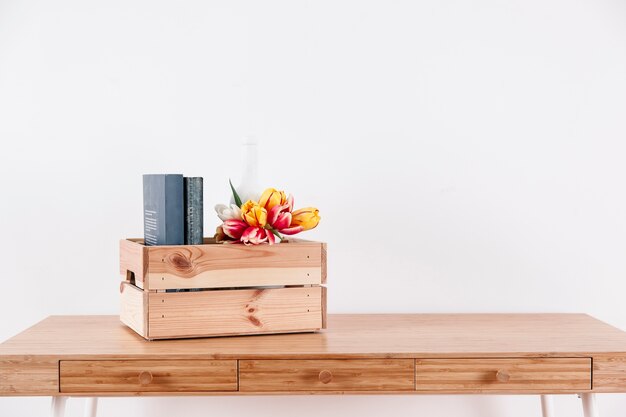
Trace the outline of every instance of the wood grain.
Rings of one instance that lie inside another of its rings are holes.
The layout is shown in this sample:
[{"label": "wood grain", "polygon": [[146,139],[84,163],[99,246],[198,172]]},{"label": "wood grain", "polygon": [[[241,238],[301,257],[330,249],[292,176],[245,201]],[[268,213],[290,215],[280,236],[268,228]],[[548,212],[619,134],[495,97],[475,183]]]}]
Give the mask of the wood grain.
[{"label": "wood grain", "polygon": [[122,282],[120,288],[121,295],[120,310],[120,320],[139,334],[143,336],[146,336],[148,332],[148,305],[147,301],[148,297],[148,293],[141,290],[127,282]]},{"label": "wood grain", "polygon": [[208,360],[111,360],[107,361],[98,360],[94,361],[60,361],[60,391],[64,393],[99,392],[192,392],[215,391],[237,391],[237,361],[231,360],[224,361]]},{"label": "wood grain", "polygon": [[326,330],[327,326],[327,304],[328,306],[327,288],[325,287],[321,287],[322,295],[321,303],[322,315],[322,323],[321,328]]},{"label": "wood grain", "polygon": [[626,354],[622,353],[623,354],[595,355],[593,358],[593,391],[598,392],[617,393],[626,392]]},{"label": "wood grain", "polygon": [[322,328],[322,287],[298,287],[296,288],[285,288],[207,291],[182,293],[149,293],[148,298],[150,306],[148,335],[150,339],[179,337],[223,335],[253,333],[308,331],[316,330]]},{"label": "wood grain", "polygon": [[[328,329],[317,333],[191,339],[148,342],[120,322],[118,316],[51,316],[0,345],[0,395],[58,395],[58,383],[54,378],[58,361],[77,360],[310,360],[416,359],[421,361],[433,359],[492,359],[583,358],[592,358],[594,368],[592,386],[594,392],[626,392],[626,333],[584,314],[417,314],[367,315],[328,315]],[[461,392],[516,393],[563,393],[590,392],[590,389],[558,389],[543,383],[520,389],[501,383],[500,388],[476,389],[463,388]],[[376,390],[349,391],[319,391],[312,389],[296,393],[376,393]],[[168,395],[168,392],[130,392],[109,395]],[[416,394],[447,392],[440,389],[429,391],[421,389]],[[510,382],[515,382],[515,374],[509,370]],[[381,391],[385,393],[402,393],[408,391]],[[271,393],[287,394],[288,390]],[[94,391],[80,395],[98,394]],[[236,395],[255,393],[248,391]]]},{"label": "wood grain", "polygon": [[414,361],[409,359],[366,359],[363,360],[240,360],[240,391],[264,392],[271,391],[358,391],[364,390],[381,391],[414,390]]},{"label": "wood grain", "polygon": [[153,355],[164,358],[181,357],[241,359],[316,358],[398,358],[591,357],[598,355],[626,356],[626,333],[584,314],[328,314],[328,329],[322,332],[284,335],[163,341],[149,344],[120,322],[118,316],[51,316],[0,345],[0,358],[4,355],[64,355],[87,357],[111,357],[142,358]]},{"label": "wood grain", "polygon": [[321,243],[321,283],[326,285],[327,281],[327,243]]},{"label": "wood grain", "polygon": [[59,392],[58,379],[58,361],[53,358],[32,356],[0,356],[0,396],[8,395],[13,396],[36,395],[53,395]]},{"label": "wood grain", "polygon": [[268,267],[205,270],[192,277],[183,277],[167,272],[148,272],[148,286],[151,290],[172,289],[203,288],[256,287],[287,285],[308,285],[321,283],[321,270],[319,266],[309,267],[295,267],[283,268],[266,266]]},{"label": "wood grain", "polygon": [[120,259],[120,273],[123,279],[130,281],[134,280],[134,284],[140,288],[144,288],[144,282],[148,267],[148,254],[147,247],[132,240],[124,239],[120,241],[119,247]]},{"label": "wood grain", "polygon": [[416,389],[428,391],[460,392],[467,391],[509,390],[518,392],[526,390],[591,390],[591,358],[512,358],[510,359],[417,359],[416,364]]},{"label": "wood grain", "polygon": [[243,287],[282,285],[299,285],[322,284],[322,258],[321,243],[311,242],[251,246],[215,244],[174,246],[158,246],[148,247],[147,289],[204,288]]}]

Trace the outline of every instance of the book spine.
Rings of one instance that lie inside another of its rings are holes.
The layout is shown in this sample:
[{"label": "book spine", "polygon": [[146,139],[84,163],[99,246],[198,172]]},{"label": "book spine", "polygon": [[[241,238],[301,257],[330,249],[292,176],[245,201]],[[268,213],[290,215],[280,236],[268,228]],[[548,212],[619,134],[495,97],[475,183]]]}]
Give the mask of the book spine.
[{"label": "book spine", "polygon": [[184,177],[185,203],[185,244],[190,245],[196,245],[203,244],[203,177]]},{"label": "book spine", "polygon": [[144,242],[147,246],[162,245],[180,245],[184,244],[183,179],[182,175],[176,174],[159,174],[155,175],[143,175],[144,219]]}]

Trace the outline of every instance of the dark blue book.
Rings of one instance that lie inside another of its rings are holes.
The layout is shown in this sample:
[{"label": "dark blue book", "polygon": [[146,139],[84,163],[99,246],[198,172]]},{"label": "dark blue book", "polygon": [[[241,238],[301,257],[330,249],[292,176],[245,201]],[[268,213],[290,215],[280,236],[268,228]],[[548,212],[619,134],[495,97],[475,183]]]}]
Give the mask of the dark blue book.
[{"label": "dark blue book", "polygon": [[185,245],[196,245],[203,244],[203,177],[184,177],[185,209]]},{"label": "dark blue book", "polygon": [[183,176],[178,174],[143,175],[144,222],[144,241],[147,246],[162,245],[184,245],[184,191]]}]

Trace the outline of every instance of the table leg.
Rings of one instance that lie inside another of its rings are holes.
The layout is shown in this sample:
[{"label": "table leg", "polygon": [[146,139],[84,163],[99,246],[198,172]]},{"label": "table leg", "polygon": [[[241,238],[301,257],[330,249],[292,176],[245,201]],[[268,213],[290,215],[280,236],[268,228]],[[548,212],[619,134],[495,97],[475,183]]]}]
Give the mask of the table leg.
[{"label": "table leg", "polygon": [[595,394],[591,393],[584,393],[580,395],[582,401],[583,407],[584,417],[599,417],[599,414],[596,401]]},{"label": "table leg", "polygon": [[554,407],[553,398],[551,395],[541,395],[541,400],[542,416],[545,417],[555,417],[554,411]]},{"label": "table leg", "polygon": [[96,417],[97,411],[98,398],[96,397],[89,397],[85,399],[84,417]]},{"label": "table leg", "polygon": [[65,408],[67,400],[68,397],[62,396],[54,396],[53,398],[52,396],[51,411],[51,417],[64,417],[65,415]]}]

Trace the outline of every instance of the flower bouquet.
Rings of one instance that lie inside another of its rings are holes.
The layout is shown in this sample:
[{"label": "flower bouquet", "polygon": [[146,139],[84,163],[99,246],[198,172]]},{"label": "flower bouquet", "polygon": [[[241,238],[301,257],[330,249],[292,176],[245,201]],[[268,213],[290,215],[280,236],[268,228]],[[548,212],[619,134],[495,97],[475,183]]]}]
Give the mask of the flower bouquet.
[{"label": "flower bouquet", "polygon": [[287,196],[284,191],[279,191],[273,188],[269,188],[264,191],[258,201],[250,200],[243,202],[231,182],[230,184],[235,204],[219,204],[215,206],[216,213],[223,223],[216,229],[215,240],[219,243],[242,243],[246,245],[255,245],[267,243],[271,245],[285,240],[285,235],[292,235],[315,228],[320,220],[319,209],[311,207],[294,210],[294,199],[292,195]]}]

